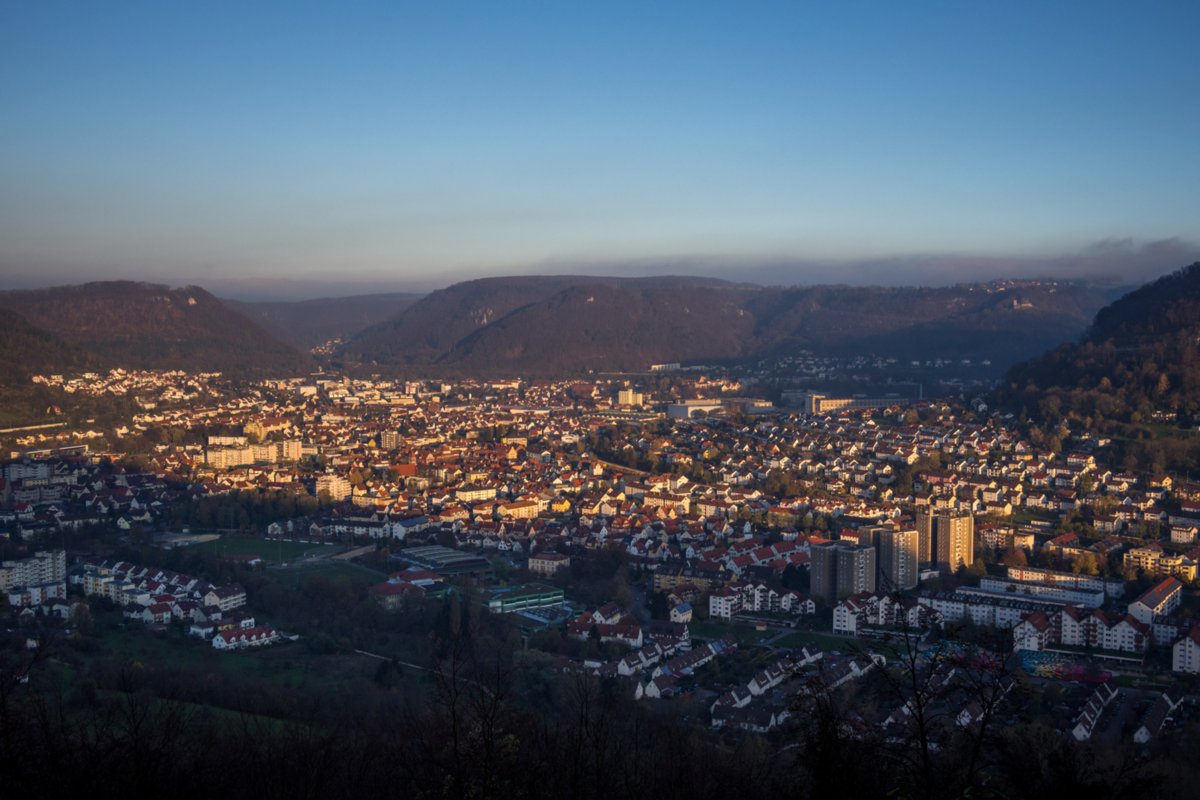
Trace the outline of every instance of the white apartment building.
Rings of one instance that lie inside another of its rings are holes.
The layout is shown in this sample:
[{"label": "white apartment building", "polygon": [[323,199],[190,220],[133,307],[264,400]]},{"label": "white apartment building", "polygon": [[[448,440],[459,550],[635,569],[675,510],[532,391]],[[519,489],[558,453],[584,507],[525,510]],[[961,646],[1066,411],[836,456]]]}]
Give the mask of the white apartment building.
[{"label": "white apartment building", "polygon": [[1187,634],[1179,639],[1172,647],[1172,669],[1176,672],[1194,674],[1200,673],[1200,626],[1193,626]]},{"label": "white apartment building", "polygon": [[327,474],[319,476],[316,480],[315,491],[318,496],[324,492],[328,494],[333,500],[338,501],[344,500],[352,494],[352,487],[349,481],[345,478],[338,475]]},{"label": "white apartment building", "polygon": [[3,562],[0,566],[0,590],[7,591],[14,588],[65,582],[66,573],[65,550],[40,551],[28,558]]},{"label": "white apartment building", "polygon": [[1179,608],[1182,598],[1182,584],[1175,577],[1168,577],[1161,581],[1142,595],[1128,606],[1128,613],[1144,624],[1152,624],[1156,617],[1166,617]]}]

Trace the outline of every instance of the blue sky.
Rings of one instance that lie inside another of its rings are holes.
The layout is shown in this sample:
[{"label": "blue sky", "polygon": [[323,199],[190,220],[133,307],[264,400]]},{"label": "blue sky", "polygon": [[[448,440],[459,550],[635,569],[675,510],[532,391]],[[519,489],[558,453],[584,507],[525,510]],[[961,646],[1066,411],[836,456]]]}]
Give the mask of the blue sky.
[{"label": "blue sky", "polygon": [[353,293],[365,287],[430,288],[467,276],[524,272],[697,272],[771,282],[933,282],[1016,273],[1104,271],[1131,279],[1181,266],[1200,249],[1200,65],[1194,54],[1200,3],[562,3],[44,2],[0,4],[0,282],[14,285],[127,277],[211,286],[231,292]]}]

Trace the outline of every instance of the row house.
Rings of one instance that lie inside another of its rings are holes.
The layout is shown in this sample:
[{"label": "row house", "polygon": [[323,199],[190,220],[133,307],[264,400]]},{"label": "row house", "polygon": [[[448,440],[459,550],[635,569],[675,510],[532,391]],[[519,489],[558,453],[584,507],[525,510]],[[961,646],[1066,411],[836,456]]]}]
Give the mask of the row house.
[{"label": "row house", "polygon": [[5,595],[10,608],[30,608],[45,605],[57,600],[65,601],[67,595],[65,582],[60,581],[26,586],[9,589]]},{"label": "row house", "polygon": [[1062,604],[1019,596],[1001,596],[965,587],[952,592],[942,592],[922,596],[921,601],[937,612],[943,624],[956,624],[968,621],[977,626],[1010,629],[1019,623],[1025,614],[1039,610],[1051,612],[1060,609]]},{"label": "row house", "polygon": [[246,591],[238,585],[215,587],[194,577],[155,568],[142,567],[124,562],[111,565],[86,565],[82,573],[72,576],[72,582],[81,586],[87,595],[104,597],[123,607],[131,605],[148,606],[167,597],[177,600],[191,599],[199,601],[206,605],[226,612],[246,604]]},{"label": "row house", "polygon": [[1177,700],[1164,692],[1157,699],[1147,712],[1141,724],[1134,734],[1133,739],[1137,744],[1146,744],[1159,734],[1164,725],[1168,722],[1172,713],[1182,702],[1182,698]]},{"label": "row house", "polygon": [[866,592],[843,598],[833,610],[833,632],[857,637],[867,627],[904,627],[919,631],[940,621],[940,616],[931,606],[911,598],[898,599],[890,595]]},{"label": "row house", "polygon": [[250,628],[243,628],[239,627],[213,634],[212,643],[215,650],[237,650],[268,645],[278,641],[281,637],[271,626],[258,626]]},{"label": "row house", "polygon": [[615,604],[609,603],[594,611],[585,612],[567,623],[567,636],[584,641],[594,635],[603,643],[617,643],[633,648],[641,648],[644,642],[642,629],[633,616],[623,614]]},{"label": "row house", "polygon": [[723,654],[731,653],[737,649],[737,642],[729,636],[709,643],[677,656],[655,667],[647,684],[638,683],[635,692],[635,699],[657,699],[673,693],[675,683],[680,677],[692,675],[696,670]]},{"label": "row house", "polygon": [[824,664],[821,672],[821,676],[827,689],[831,691],[845,684],[863,677],[873,669],[884,664],[885,660],[884,656],[870,652],[865,659],[850,657],[827,659]]},{"label": "row house", "polygon": [[[729,726],[762,733],[786,719],[779,710],[773,709],[761,702],[751,707],[756,700],[762,700],[769,691],[782,683],[799,669],[820,660],[824,654],[819,651],[811,652],[806,649],[796,658],[788,657],[767,667],[755,675],[744,687],[735,687],[719,697],[710,708],[712,727],[717,728]],[[765,715],[761,725],[745,725],[744,720],[755,718],[759,715]]]},{"label": "row house", "polygon": [[749,612],[764,612],[773,613],[784,612],[796,614],[815,613],[815,604],[809,599],[802,596],[795,592],[779,592],[763,584],[732,584],[720,588],[709,596],[709,612],[711,617],[729,620],[737,614]]},{"label": "row house", "polygon": [[1073,589],[1104,592],[1108,598],[1121,598],[1124,594],[1124,582],[1118,579],[1104,578],[1029,566],[1010,566],[1005,569],[1008,580],[1016,582],[1060,586]]},{"label": "row house", "polygon": [[633,676],[654,667],[664,659],[674,654],[675,650],[664,646],[657,642],[652,642],[631,652],[618,660],[613,671],[618,675],[625,677]]},{"label": "row house", "polygon": [[1090,739],[1101,716],[1107,707],[1119,693],[1107,683],[1102,683],[1093,693],[1075,720],[1075,724],[1072,730],[1073,737],[1078,741],[1086,741]]},{"label": "row house", "polygon": [[1031,612],[1013,628],[1014,650],[1044,650],[1058,645],[1109,651],[1116,653],[1143,654],[1149,649],[1152,639],[1151,627],[1130,615],[1115,615],[1100,609],[1084,609],[1071,604],[1052,612]]},{"label": "row house", "polygon": [[983,702],[976,700],[970,701],[956,717],[956,724],[960,727],[966,728],[980,725],[984,720],[1009,693],[1015,685],[1015,680],[1005,677],[980,688],[983,693]]},{"label": "row house", "polygon": [[727,636],[681,654],[657,666],[653,671],[652,676],[669,675],[678,676],[691,674],[720,655],[734,652],[738,647],[737,641]]}]

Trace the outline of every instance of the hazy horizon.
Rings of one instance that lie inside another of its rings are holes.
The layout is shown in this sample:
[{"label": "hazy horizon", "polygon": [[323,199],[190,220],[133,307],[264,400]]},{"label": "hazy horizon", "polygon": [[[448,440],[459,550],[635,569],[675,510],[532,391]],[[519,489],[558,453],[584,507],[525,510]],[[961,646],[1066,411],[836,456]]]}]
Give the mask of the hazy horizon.
[{"label": "hazy horizon", "polygon": [[833,284],[894,286],[946,286],[960,283],[1015,279],[1078,280],[1113,286],[1131,286],[1144,283],[1200,260],[1200,246],[1176,240],[1138,244],[1126,239],[1096,243],[1075,253],[1041,258],[967,255],[922,255],[882,257],[850,262],[751,259],[740,263],[722,259],[686,258],[579,264],[566,263],[430,274],[416,279],[393,278],[383,275],[343,275],[330,279],[283,277],[211,278],[207,281],[148,274],[118,273],[63,280],[44,273],[39,276],[0,275],[0,290],[45,288],[95,281],[127,280],[163,283],[172,286],[196,285],[224,298],[245,301],[298,301],[386,293],[428,293],[464,281],[493,277],[568,275],[604,277],[642,277],[669,276],[710,278],[768,286]]},{"label": "hazy horizon", "polygon": [[1199,159],[1200,79],[1190,57],[1200,6],[1186,1],[1142,7],[1106,3],[922,4],[691,3],[679,7],[616,3],[592,8],[531,4],[450,7],[368,2],[347,10],[280,2],[188,4],[7,3],[0,20],[10,34],[0,56],[5,117],[0,130],[0,285],[13,288],[122,278],[204,286],[222,295],[292,299],[380,291],[428,291],[465,279],[508,274],[693,274],[759,283],[940,284],[1012,277],[1093,277],[1134,284],[1200,259]]}]

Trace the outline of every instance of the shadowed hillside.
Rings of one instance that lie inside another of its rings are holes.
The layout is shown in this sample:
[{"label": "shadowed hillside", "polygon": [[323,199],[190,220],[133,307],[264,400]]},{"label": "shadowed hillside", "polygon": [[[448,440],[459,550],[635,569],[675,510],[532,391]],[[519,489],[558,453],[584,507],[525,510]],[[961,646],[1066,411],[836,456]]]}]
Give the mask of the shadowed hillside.
[{"label": "shadowed hillside", "polygon": [[[731,287],[735,285],[714,279],[661,277],[632,279],[602,278],[583,276],[521,276],[475,280],[456,284],[428,295],[392,320],[364,330],[342,348],[341,356],[351,362],[417,366],[449,361],[471,368],[477,363],[486,366],[483,353],[494,352],[494,347],[481,349],[479,358],[449,357],[450,353],[468,337],[520,310],[550,299],[572,287],[584,285],[615,287],[624,286],[645,289],[718,286]],[[521,349],[521,342],[499,343],[499,348],[515,352]],[[554,328],[542,327],[538,335],[550,335]],[[517,359],[519,363],[533,362],[535,358]]]},{"label": "shadowed hillside", "polygon": [[1074,427],[1117,436],[1130,466],[1192,468],[1200,465],[1200,445],[1189,431],[1200,418],[1200,262],[1139,288],[1099,311],[1093,324],[1079,342],[1062,346],[1040,357],[1013,367],[995,394],[1000,406],[1027,417],[1047,439],[1054,438],[1064,422]]},{"label": "shadowed hillside", "polygon": [[872,354],[898,358],[991,359],[1000,368],[1079,335],[1108,297],[1103,290],[1077,283],[1027,281],[968,285],[939,289],[829,286],[780,288],[683,278],[626,279],[555,276],[488,279],[458,284],[427,296],[390,321],[365,330],[342,347],[337,357],[348,365],[422,369],[458,374],[548,374],[594,370],[637,370],[660,361],[730,361],[789,354],[801,349],[836,354]]},{"label": "shadowed hillside", "polygon": [[0,384],[26,379],[37,371],[59,371],[88,368],[94,365],[96,358],[77,347],[68,344],[52,334],[34,327],[20,315],[10,309],[0,308]]},{"label": "shadowed hillside", "polygon": [[224,299],[225,303],[236,311],[255,321],[278,339],[300,349],[307,350],[335,339],[346,340],[366,328],[389,320],[419,300],[423,295],[412,293],[387,293],[346,297],[326,298],[294,302],[246,302]]},{"label": "shadowed hillside", "polygon": [[[89,354],[89,359],[95,366],[106,367],[207,370],[247,374],[304,370],[308,359],[199,287],[171,288],[157,284],[117,281],[25,291],[0,292],[0,308],[22,315],[29,325]],[[34,352],[22,357],[37,370],[45,369]]]}]

